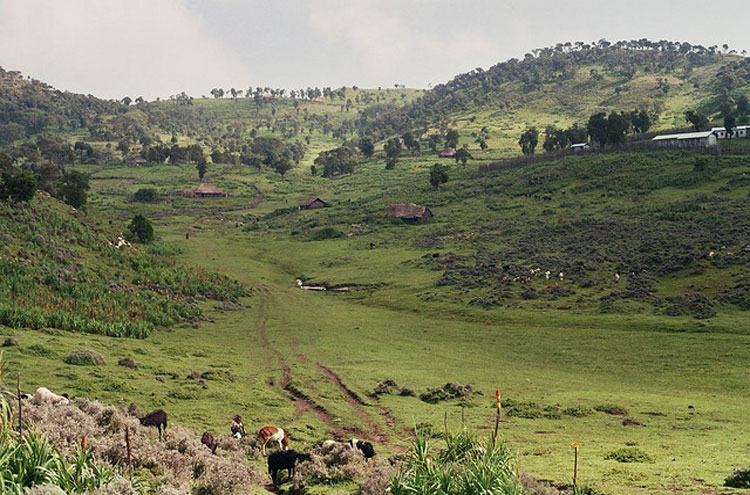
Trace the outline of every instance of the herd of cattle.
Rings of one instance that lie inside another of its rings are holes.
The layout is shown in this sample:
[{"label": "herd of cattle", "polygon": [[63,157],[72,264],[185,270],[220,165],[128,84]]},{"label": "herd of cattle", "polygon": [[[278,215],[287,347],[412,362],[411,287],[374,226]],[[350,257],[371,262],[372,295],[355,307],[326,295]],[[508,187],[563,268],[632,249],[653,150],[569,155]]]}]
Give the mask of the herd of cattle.
[{"label": "herd of cattle", "polygon": [[[294,475],[297,464],[311,460],[311,455],[295,451],[290,449],[290,441],[285,431],[279,427],[267,425],[259,429],[256,433],[256,439],[260,447],[262,455],[266,457],[266,446],[272,442],[278,444],[279,450],[270,454],[267,460],[269,473],[275,487],[278,483],[278,473],[286,469],[290,478]],[[374,447],[370,442],[353,439],[343,443],[332,440],[326,440],[320,445],[323,452],[331,451],[336,445],[345,445],[360,452],[366,462],[376,455]],[[49,403],[63,405],[68,405],[70,400],[67,394],[58,395],[43,386],[36,390],[35,395],[24,394],[23,398],[32,400],[36,403]],[[157,428],[160,441],[167,426],[167,413],[161,409],[157,409],[139,418],[142,426]],[[232,437],[238,440],[246,436],[244,425],[241,417],[237,415],[233,418],[230,428]],[[215,455],[218,443],[211,432],[207,431],[202,434],[201,442]]]}]

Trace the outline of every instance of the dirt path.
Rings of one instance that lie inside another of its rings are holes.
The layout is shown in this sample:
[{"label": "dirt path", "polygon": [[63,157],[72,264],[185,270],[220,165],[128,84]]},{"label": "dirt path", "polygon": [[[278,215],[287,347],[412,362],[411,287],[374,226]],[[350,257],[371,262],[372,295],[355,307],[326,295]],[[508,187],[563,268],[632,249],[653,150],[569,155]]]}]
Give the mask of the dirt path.
[{"label": "dirt path", "polygon": [[[258,308],[258,314],[256,318],[256,328],[259,333],[262,345],[266,351],[269,361],[269,368],[280,367],[282,371],[282,377],[278,385],[286,394],[295,406],[297,415],[301,415],[308,411],[313,411],[318,415],[322,422],[330,427],[333,423],[333,417],[324,407],[312,399],[309,395],[305,393],[292,381],[290,369],[286,363],[283,354],[273,347],[268,338],[267,321],[268,323],[267,307],[272,296],[266,287],[257,287],[256,292],[259,303]],[[273,377],[269,377],[266,382],[271,387],[275,386],[275,381]]]},{"label": "dirt path", "polygon": [[364,407],[367,405],[359,396],[345,385],[337,374],[330,369],[320,364],[316,365],[332,383],[337,387],[351,407],[354,409],[355,414],[363,420],[372,434],[372,438],[367,438],[369,435],[363,433],[362,436],[367,439],[373,439],[381,443],[389,443],[389,438],[380,427],[370,416]]}]

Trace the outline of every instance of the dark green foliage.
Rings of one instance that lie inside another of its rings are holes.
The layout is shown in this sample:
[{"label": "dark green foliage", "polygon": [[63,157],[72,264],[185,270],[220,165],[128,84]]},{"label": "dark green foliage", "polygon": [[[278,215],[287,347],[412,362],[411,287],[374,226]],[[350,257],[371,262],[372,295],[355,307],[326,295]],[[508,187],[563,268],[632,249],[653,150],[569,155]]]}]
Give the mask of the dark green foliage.
[{"label": "dark green foliage", "polygon": [[750,488],[750,468],[741,468],[736,470],[724,480],[724,486],[735,488],[743,488],[745,489]]},{"label": "dark green foliage", "polygon": [[134,200],[141,202],[153,202],[159,200],[159,195],[156,189],[152,188],[142,188],[137,191],[134,195]]},{"label": "dark green foliage", "polygon": [[390,159],[397,159],[400,155],[402,148],[402,144],[401,140],[397,137],[390,138],[385,144],[384,149],[386,156]]},{"label": "dark green foliage", "polygon": [[644,451],[636,447],[626,447],[608,453],[605,457],[606,460],[614,460],[623,463],[650,463],[654,462],[652,457]]},{"label": "dark green foliage", "polygon": [[700,113],[690,110],[685,113],[685,120],[690,123],[693,127],[695,131],[705,131],[710,129],[710,123],[707,117]]},{"label": "dark green foliage", "polygon": [[358,144],[358,149],[365,157],[370,158],[373,156],[375,148],[374,144],[371,138],[367,137],[362,137]]},{"label": "dark green foliage", "polygon": [[355,151],[347,145],[327,151],[321,152],[314,162],[317,167],[323,167],[322,177],[332,177],[338,175],[353,173],[356,163],[356,158]]},{"label": "dark green foliage", "polygon": [[539,133],[535,127],[532,127],[525,130],[522,134],[518,142],[524,155],[534,155],[536,147],[538,143]]},{"label": "dark green foliage", "polygon": [[129,241],[143,244],[147,244],[153,241],[154,235],[154,231],[150,221],[141,215],[136,215],[131,221],[128,226],[129,236],[128,235]]},{"label": "dark green foliage", "polygon": [[320,241],[330,239],[340,238],[344,236],[344,233],[332,227],[325,227],[314,232],[310,237],[310,240],[315,241]]},{"label": "dark green foliage", "polygon": [[37,182],[34,176],[30,173],[26,171],[18,171],[4,174],[2,180],[2,189],[0,189],[0,198],[6,200],[10,200],[14,202],[27,202],[34,198],[37,187]]},{"label": "dark green foliage", "polygon": [[470,154],[466,148],[459,148],[456,152],[455,157],[456,163],[460,163],[464,166],[466,166],[466,164],[469,159],[473,159],[472,155]]},{"label": "dark green foliage", "polygon": [[386,170],[391,170],[395,168],[397,161],[397,159],[395,158],[388,158],[386,162]]},{"label": "dark green foliage", "polygon": [[271,137],[259,136],[254,139],[250,147],[249,154],[243,154],[240,160],[244,163],[253,165],[259,167],[263,165],[267,166],[283,176],[300,160],[303,154],[301,146],[291,145],[275,137]]},{"label": "dark green foliage", "polygon": [[415,154],[420,151],[420,142],[416,139],[411,131],[408,131],[402,135],[403,144],[411,153]]},{"label": "dark green foliage", "polygon": [[459,141],[459,134],[457,130],[453,129],[449,129],[446,133],[444,139],[445,146],[448,148],[457,148]]},{"label": "dark green foliage", "polygon": [[70,205],[76,208],[81,208],[86,204],[87,198],[87,192],[90,188],[88,174],[77,171],[70,171],[63,176],[60,187],[60,191],[65,202]]},{"label": "dark green foliage", "polygon": [[448,175],[445,167],[437,163],[435,163],[430,170],[430,175],[429,180],[432,187],[437,190],[441,184],[448,182]]},{"label": "dark green foliage", "polygon": [[197,162],[196,168],[198,172],[199,180],[203,179],[207,171],[207,163],[205,159],[202,159]]},{"label": "dark green foliage", "polygon": [[668,316],[681,316],[688,315],[698,319],[706,319],[716,316],[716,311],[713,303],[709,298],[702,294],[698,293],[690,293],[669,297],[665,298],[669,304],[664,311]]}]

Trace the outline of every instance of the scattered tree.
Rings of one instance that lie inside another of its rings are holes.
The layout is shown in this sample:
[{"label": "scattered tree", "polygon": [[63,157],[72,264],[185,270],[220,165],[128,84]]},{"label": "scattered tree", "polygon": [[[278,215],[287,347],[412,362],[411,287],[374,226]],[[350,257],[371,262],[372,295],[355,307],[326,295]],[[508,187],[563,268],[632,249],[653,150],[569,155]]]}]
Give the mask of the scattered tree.
[{"label": "scattered tree", "polygon": [[20,171],[13,173],[9,172],[3,173],[3,180],[2,189],[0,189],[0,198],[14,202],[27,202],[34,198],[37,188],[37,182],[33,174],[27,171]]},{"label": "scattered tree", "polygon": [[439,186],[444,183],[448,182],[448,175],[444,167],[437,163],[431,167],[430,171],[430,175],[429,179],[430,183],[435,190],[438,190]]},{"label": "scattered tree", "polygon": [[127,236],[129,241],[132,242],[146,244],[150,243],[154,237],[154,231],[150,221],[140,214],[133,218],[128,226],[128,231]]},{"label": "scattered tree", "polygon": [[373,156],[375,148],[374,144],[371,138],[365,136],[361,138],[358,144],[358,148],[365,157],[370,158]]},{"label": "scattered tree", "polygon": [[465,147],[462,147],[457,150],[454,157],[458,165],[459,161],[465,167],[468,159],[473,159],[473,157]]},{"label": "scattered tree", "polygon": [[459,134],[457,130],[453,129],[449,129],[446,133],[445,138],[445,146],[449,148],[457,148],[459,141]]},{"label": "scattered tree", "polygon": [[206,173],[207,169],[207,163],[205,159],[201,160],[199,160],[196,166],[198,173],[199,178],[201,181],[204,177]]},{"label": "scattered tree", "polygon": [[347,146],[343,146],[335,149],[322,152],[318,155],[314,161],[315,166],[322,167],[322,177],[332,177],[336,175],[349,174],[353,172],[356,164],[355,151],[351,148]]},{"label": "scattered tree", "polygon": [[525,130],[518,142],[521,148],[524,155],[533,155],[535,151],[536,147],[538,143],[539,132],[534,126]]},{"label": "scattered tree", "polygon": [[689,110],[685,113],[685,120],[690,123],[693,127],[695,131],[705,131],[710,129],[710,123],[707,117],[700,113]]},{"label": "scattered tree", "polygon": [[87,200],[87,192],[90,188],[88,174],[73,170],[65,174],[61,180],[60,191],[66,203],[78,209],[84,206]]}]

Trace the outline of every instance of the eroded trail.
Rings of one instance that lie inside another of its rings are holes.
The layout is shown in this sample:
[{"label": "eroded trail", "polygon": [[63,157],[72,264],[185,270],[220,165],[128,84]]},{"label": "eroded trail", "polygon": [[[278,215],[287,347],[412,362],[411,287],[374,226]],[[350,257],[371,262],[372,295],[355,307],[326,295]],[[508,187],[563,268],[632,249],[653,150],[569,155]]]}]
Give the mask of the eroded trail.
[{"label": "eroded trail", "polygon": [[[393,429],[395,421],[387,409],[369,404],[358,394],[345,384],[338,374],[322,363],[313,363],[304,355],[298,353],[293,356],[297,363],[308,365],[321,373],[321,379],[332,383],[340,393],[345,403],[350,406],[354,415],[362,421],[357,421],[362,427],[349,424],[338,425],[333,415],[321,401],[315,399],[314,387],[310,386],[293,374],[286,356],[272,344],[269,338],[269,306],[275,304],[277,299],[267,287],[259,287],[256,293],[259,305],[255,324],[262,344],[268,357],[270,369],[281,369],[282,374],[279,382],[271,376],[265,382],[272,387],[280,387],[295,406],[297,417],[309,411],[313,411],[328,428],[332,437],[341,440],[351,437],[355,437],[390,445],[390,438],[385,428]],[[288,324],[283,312],[280,316],[282,327]],[[380,423],[373,416],[373,412],[383,417]]]},{"label": "eroded trail", "polygon": [[[354,410],[356,415],[361,418],[372,434],[372,439],[382,443],[389,443],[389,439],[377,423],[373,420],[365,409],[366,403],[354,392],[345,385],[337,374],[330,369],[318,363],[317,366],[324,374],[339,390],[349,404]],[[370,435],[362,434],[362,436],[366,438]]]},{"label": "eroded trail", "polygon": [[[272,345],[268,338],[268,315],[267,307],[271,298],[269,289],[260,286],[257,290],[259,305],[256,321],[256,329],[259,333],[262,344],[270,361],[270,368],[279,367],[282,371],[282,377],[278,385],[286,394],[295,405],[297,416],[301,415],[308,411],[314,411],[323,423],[329,426],[333,424],[333,419],[330,413],[321,405],[316,402],[299,388],[292,380],[290,369],[284,358],[283,354]],[[273,377],[269,377],[266,382],[270,386],[275,386],[275,381]]]}]

